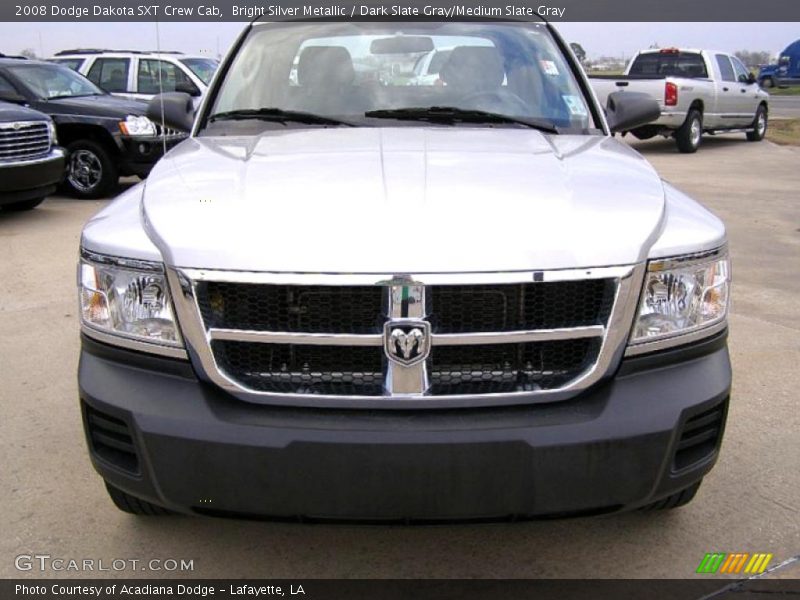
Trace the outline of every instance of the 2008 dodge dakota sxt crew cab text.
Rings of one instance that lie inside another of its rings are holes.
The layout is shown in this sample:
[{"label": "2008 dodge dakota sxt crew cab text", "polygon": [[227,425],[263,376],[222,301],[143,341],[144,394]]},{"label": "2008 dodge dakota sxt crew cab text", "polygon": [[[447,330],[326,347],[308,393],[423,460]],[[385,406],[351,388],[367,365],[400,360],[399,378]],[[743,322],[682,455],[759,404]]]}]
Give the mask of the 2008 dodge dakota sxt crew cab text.
[{"label": "2008 dodge dakota sxt crew cab text", "polygon": [[[658,103],[638,93],[613,93],[603,111],[562,38],[546,23],[320,22],[251,23],[222,64],[196,116],[187,95],[165,94],[151,101],[149,117],[192,134],[160,160],[146,182],[127,191],[89,222],[83,230],[78,280],[82,315],[80,397],[91,458],[116,505],[127,512],[414,521],[590,514],[646,507],[670,508],[689,502],[717,459],[732,380],[726,340],[730,274],[724,226],[715,216],[662,180],[642,156],[611,136],[658,118]],[[437,81],[408,86],[415,62],[438,47],[452,49]]]}]

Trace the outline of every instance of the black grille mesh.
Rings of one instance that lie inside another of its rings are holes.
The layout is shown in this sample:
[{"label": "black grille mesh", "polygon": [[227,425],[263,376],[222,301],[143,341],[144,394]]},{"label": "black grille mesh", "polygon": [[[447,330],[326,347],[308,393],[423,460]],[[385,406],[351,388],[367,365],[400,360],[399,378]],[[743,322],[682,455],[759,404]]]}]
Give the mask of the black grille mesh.
[{"label": "black grille mesh", "polygon": [[430,318],[434,333],[461,333],[561,328],[605,324],[613,306],[615,287],[613,280],[596,279],[590,280],[528,283],[524,284],[436,286],[432,288],[432,314]]},{"label": "black grille mesh", "polygon": [[350,347],[236,342],[230,341],[213,341],[212,348],[218,364],[222,370],[248,387],[258,391],[285,393],[374,396],[382,394],[382,361],[383,351],[381,347]]},{"label": "black grille mesh", "polygon": [[383,316],[383,288],[375,286],[297,286],[208,282],[198,284],[197,293],[198,302],[206,327],[291,332],[359,334],[382,332]]},{"label": "black grille mesh", "polygon": [[560,387],[579,374],[594,362],[600,345],[600,339],[589,338],[530,343],[459,346],[436,346],[431,355],[431,395],[482,394],[545,390]]}]

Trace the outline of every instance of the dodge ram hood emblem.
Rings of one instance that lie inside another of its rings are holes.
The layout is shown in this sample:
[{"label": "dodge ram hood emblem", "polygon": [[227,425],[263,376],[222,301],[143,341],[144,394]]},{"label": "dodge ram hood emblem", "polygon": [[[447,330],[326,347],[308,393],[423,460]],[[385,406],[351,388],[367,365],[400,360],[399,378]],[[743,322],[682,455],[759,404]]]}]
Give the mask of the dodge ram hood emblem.
[{"label": "dodge ram hood emblem", "polygon": [[424,321],[411,320],[407,321],[390,321],[386,323],[384,330],[384,346],[387,357],[393,361],[406,366],[410,366],[425,360],[429,354],[430,346],[430,324]]}]

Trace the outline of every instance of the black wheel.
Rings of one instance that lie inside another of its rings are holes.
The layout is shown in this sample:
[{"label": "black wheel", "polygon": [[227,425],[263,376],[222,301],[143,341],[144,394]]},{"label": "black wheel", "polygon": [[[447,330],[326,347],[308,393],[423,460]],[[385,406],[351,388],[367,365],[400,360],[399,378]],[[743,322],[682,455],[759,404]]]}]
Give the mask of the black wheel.
[{"label": "black wheel", "polygon": [[690,109],[685,121],[675,134],[675,138],[679,151],[683,153],[692,153],[696,152],[700,144],[702,136],[702,113],[696,109]]},{"label": "black wheel", "polygon": [[767,109],[762,105],[760,105],[757,110],[752,126],[753,127],[752,131],[747,131],[746,136],[748,141],[761,141],[765,137],[768,125]]},{"label": "black wheel", "polygon": [[145,516],[164,516],[173,514],[172,511],[132,496],[114,487],[105,481],[107,491],[113,502],[118,509],[124,512],[136,515]]},{"label": "black wheel", "polygon": [[772,77],[764,77],[760,82],[761,87],[767,89],[772,88],[776,85]]},{"label": "black wheel", "polygon": [[702,482],[702,480],[683,490],[644,507],[640,510],[648,511],[655,510],[667,510],[677,508],[688,504],[695,496]]},{"label": "black wheel", "polygon": [[25,211],[32,210],[43,202],[46,198],[37,198],[29,200],[23,201],[6,204],[2,206],[2,209],[8,211]]},{"label": "black wheel", "polygon": [[87,199],[99,198],[110,194],[118,184],[118,170],[108,151],[102,144],[89,140],[79,140],[67,146],[69,157],[65,182],[66,187],[75,197]]}]

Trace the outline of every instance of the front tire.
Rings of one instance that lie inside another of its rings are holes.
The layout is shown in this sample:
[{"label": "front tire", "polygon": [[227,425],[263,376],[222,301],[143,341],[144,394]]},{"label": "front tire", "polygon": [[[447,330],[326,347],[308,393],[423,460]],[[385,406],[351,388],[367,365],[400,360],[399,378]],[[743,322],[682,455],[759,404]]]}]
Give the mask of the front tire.
[{"label": "front tire", "polygon": [[766,134],[768,125],[768,119],[767,112],[764,106],[760,105],[757,110],[752,126],[753,126],[753,130],[746,133],[747,140],[755,142],[763,140]]},{"label": "front tire", "polygon": [[774,79],[771,77],[766,77],[761,80],[760,84],[762,88],[767,89],[773,88],[775,85]]},{"label": "front tire", "polygon": [[702,113],[696,109],[691,109],[689,112],[685,121],[675,134],[675,138],[678,149],[682,153],[692,153],[696,152],[700,144],[703,130],[702,117]]},{"label": "front tire", "polygon": [[107,196],[115,190],[118,184],[118,169],[109,152],[102,144],[89,140],[78,140],[67,147],[69,156],[65,185],[73,196],[83,199],[93,199]]},{"label": "front tire", "polygon": [[40,205],[45,199],[44,197],[29,200],[11,203],[3,205],[2,209],[6,211],[10,211],[14,212],[25,211],[31,210]]},{"label": "front tire", "polygon": [[115,506],[120,510],[127,513],[142,516],[165,516],[175,514],[163,507],[153,504],[130,495],[114,487],[105,481],[106,488],[109,495]]}]

